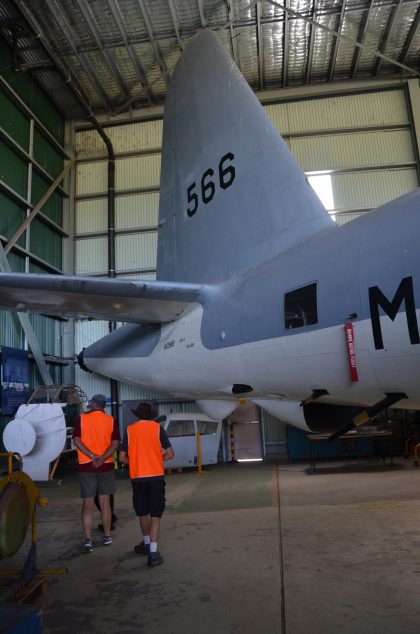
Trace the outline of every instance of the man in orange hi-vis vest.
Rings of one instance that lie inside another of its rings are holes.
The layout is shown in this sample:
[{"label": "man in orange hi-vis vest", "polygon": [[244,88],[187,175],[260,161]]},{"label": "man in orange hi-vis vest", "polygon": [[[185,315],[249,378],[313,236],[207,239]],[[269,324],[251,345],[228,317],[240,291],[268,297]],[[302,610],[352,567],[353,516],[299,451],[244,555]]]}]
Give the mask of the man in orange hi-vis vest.
[{"label": "man in orange hi-vis vest", "polygon": [[135,553],[148,555],[147,565],[153,567],[163,563],[163,559],[157,550],[160,525],[161,518],[165,508],[165,485],[163,461],[171,459],[175,454],[165,431],[155,419],[156,415],[149,403],[140,403],[135,410],[131,410],[139,420],[129,425],[124,436],[119,457],[120,461],[129,465],[129,469],[133,492],[133,506],[138,519],[144,541],[134,547]]},{"label": "man in orange hi-vis vest", "polygon": [[78,450],[79,474],[81,490],[82,506],[81,518],[84,536],[83,552],[92,552],[92,524],[93,508],[95,497],[98,495],[101,512],[103,531],[103,544],[108,547],[113,542],[110,535],[111,527],[111,517],[110,496],[115,490],[115,481],[113,455],[119,445],[120,437],[117,423],[112,416],[105,413],[106,397],[99,394],[92,397],[90,404],[90,411],[80,416],[73,430],[73,440]]}]

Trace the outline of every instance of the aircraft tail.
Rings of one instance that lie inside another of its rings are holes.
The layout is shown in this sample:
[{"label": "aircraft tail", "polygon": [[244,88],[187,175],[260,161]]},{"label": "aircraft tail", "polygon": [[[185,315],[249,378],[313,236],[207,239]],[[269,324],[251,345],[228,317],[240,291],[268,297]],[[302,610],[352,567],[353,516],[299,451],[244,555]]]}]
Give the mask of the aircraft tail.
[{"label": "aircraft tail", "polygon": [[157,277],[161,280],[213,283],[225,280],[236,272],[251,268],[332,226],[333,222],[305,178],[301,169],[216,34],[206,29],[193,38],[175,69],[166,100],[164,124],[161,178]]}]

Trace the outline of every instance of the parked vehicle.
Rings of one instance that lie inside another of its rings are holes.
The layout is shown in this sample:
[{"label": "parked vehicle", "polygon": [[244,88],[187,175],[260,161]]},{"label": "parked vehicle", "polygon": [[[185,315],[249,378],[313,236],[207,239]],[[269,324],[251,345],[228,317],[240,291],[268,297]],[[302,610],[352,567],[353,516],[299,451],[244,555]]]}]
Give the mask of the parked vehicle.
[{"label": "parked vehicle", "polygon": [[198,462],[197,441],[197,432],[200,432],[201,456],[201,464],[205,465],[217,463],[217,459],[222,427],[222,421],[214,420],[205,415],[198,412],[192,413],[173,413],[158,417],[160,422],[167,433],[174,450],[175,454],[174,458],[165,462],[166,469],[196,466]]}]

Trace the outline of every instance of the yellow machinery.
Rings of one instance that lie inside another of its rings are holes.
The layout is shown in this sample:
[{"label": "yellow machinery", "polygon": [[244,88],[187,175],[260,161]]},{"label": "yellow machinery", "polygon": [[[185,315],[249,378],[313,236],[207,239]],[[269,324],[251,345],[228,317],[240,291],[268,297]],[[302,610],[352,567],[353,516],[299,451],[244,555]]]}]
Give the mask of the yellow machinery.
[{"label": "yellow machinery", "polygon": [[[0,453],[0,457],[7,457],[7,473],[0,478],[0,558],[7,558],[14,555],[24,543],[29,526],[31,524],[32,540],[30,549],[22,570],[0,570],[0,575],[5,576],[19,575],[19,587],[23,586],[31,581],[37,573],[65,573],[66,569],[48,570],[38,570],[36,566],[36,507],[47,505],[48,499],[40,497],[40,491],[28,475],[22,471],[22,459],[20,455],[10,452]],[[13,470],[14,462],[13,458],[17,459],[20,470]]]}]

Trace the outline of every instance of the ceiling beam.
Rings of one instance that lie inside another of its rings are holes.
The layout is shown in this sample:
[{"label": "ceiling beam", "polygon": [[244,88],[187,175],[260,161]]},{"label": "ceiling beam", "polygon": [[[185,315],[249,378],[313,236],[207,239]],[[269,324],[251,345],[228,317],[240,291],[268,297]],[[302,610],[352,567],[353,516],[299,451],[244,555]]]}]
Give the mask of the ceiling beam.
[{"label": "ceiling beam", "polygon": [[340,36],[335,38],[335,44],[332,58],[331,59],[329,75],[329,79],[330,83],[333,80],[336,63],[340,42],[340,38],[342,30],[342,27],[344,19],[346,7],[346,0],[342,0],[341,11],[339,17],[338,25],[337,30]]},{"label": "ceiling beam", "polygon": [[[59,4],[54,0],[46,0],[51,15],[55,20],[60,28],[63,35],[69,44],[73,53],[90,82],[93,88],[102,101],[108,111],[112,110],[111,104],[106,93],[103,88],[93,68],[84,54],[79,52],[81,43],[79,38],[68,21]],[[44,31],[48,33],[49,29],[44,20],[42,11],[39,17],[43,23]],[[56,55],[60,57],[63,64],[69,65],[67,60],[59,55],[57,50]],[[56,47],[51,41],[50,45]]]},{"label": "ceiling beam", "polygon": [[[308,50],[306,72],[306,76],[305,80],[306,84],[310,84],[310,79],[312,66],[314,45],[315,39],[315,33],[316,29],[313,23],[310,26],[310,33]],[[317,15],[318,5],[318,0],[313,0],[312,12],[311,15],[313,20],[315,21]]]},{"label": "ceiling beam", "polygon": [[149,37],[154,53],[155,58],[159,66],[162,73],[164,82],[167,88],[169,86],[170,76],[167,66],[158,41],[156,39],[153,27],[147,7],[144,0],[137,0]]},{"label": "ceiling beam", "polygon": [[278,6],[283,9],[284,13],[283,34],[283,77],[282,84],[284,88],[288,86],[288,72],[289,50],[289,20],[290,0],[284,0],[284,4],[283,6],[278,3],[274,3]]},{"label": "ceiling beam", "polygon": [[207,26],[207,20],[205,15],[205,11],[203,3],[203,0],[197,0],[197,3],[202,27],[204,30]]},{"label": "ceiling beam", "polygon": [[110,53],[102,47],[102,38],[100,33],[91,7],[89,3],[85,2],[85,0],[76,0],[77,5],[82,14],[85,19],[90,32],[98,48],[98,50],[105,64],[110,71],[123,97],[127,100],[131,97],[130,93]]},{"label": "ceiling beam", "polygon": [[117,0],[107,0],[107,3],[112,13],[121,35],[129,56],[148,102],[150,106],[155,104],[155,99],[144,70],[137,56],[135,51],[129,41],[124,18]]},{"label": "ceiling beam", "polygon": [[262,11],[262,7],[261,2],[257,2],[256,5],[257,36],[257,45],[259,68],[260,90],[265,90],[264,71],[264,53],[263,38],[261,21]]},{"label": "ceiling beam", "polygon": [[229,21],[228,24],[230,32],[231,42],[234,60],[239,69],[240,67],[240,62],[237,39],[238,35],[239,34],[235,34],[233,23],[235,21],[235,17],[234,12],[232,0],[226,0],[227,4],[228,13],[228,17]]},{"label": "ceiling beam", "polygon": [[[45,34],[43,29],[37,19],[24,0],[13,0],[19,9],[43,48],[47,53],[58,71],[64,83],[68,85],[71,92],[89,119],[92,120],[92,110],[90,100],[84,89],[80,84],[76,76],[72,75],[67,65],[56,52],[54,48]],[[48,133],[51,138],[54,137]]]},{"label": "ceiling beam", "polygon": [[174,4],[173,0],[167,0],[168,6],[170,11],[175,32],[179,47],[182,52],[184,51],[184,44],[180,35],[180,26],[179,19],[176,6]]},{"label": "ceiling beam", "polygon": [[312,24],[324,31],[335,37],[339,37],[345,41],[349,42],[355,46],[360,48],[370,54],[383,59],[388,62],[408,72],[413,75],[420,77],[420,72],[401,63],[397,60],[381,53],[381,52],[370,48],[358,42],[352,38],[339,33],[335,30],[315,21],[300,13],[291,9],[288,5],[288,1],[283,5],[274,0],[265,0],[263,1],[271,5],[282,9],[290,15],[298,18],[307,23]]},{"label": "ceiling beam", "polygon": [[[364,45],[369,26],[369,23],[374,5],[375,0],[371,0],[368,10],[364,12],[364,18],[361,22],[359,27],[359,31],[358,35],[357,40],[361,45]],[[361,56],[363,48],[356,47],[353,59],[351,74],[351,78],[354,80],[357,74]]]},{"label": "ceiling beam", "polygon": [[[402,0],[399,0],[398,4],[392,8],[381,43],[380,47],[379,49],[381,53],[386,53],[388,43],[394,27],[402,4]],[[380,71],[381,67],[383,63],[383,59],[377,57],[375,64],[374,71],[373,75],[378,75]]]},{"label": "ceiling beam", "polygon": [[412,24],[410,29],[399,60],[401,63],[405,64],[409,55],[420,24],[420,5],[419,5],[415,18]]}]

